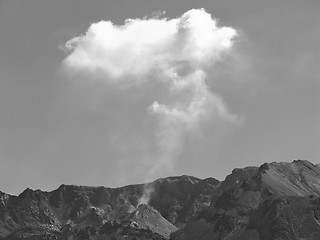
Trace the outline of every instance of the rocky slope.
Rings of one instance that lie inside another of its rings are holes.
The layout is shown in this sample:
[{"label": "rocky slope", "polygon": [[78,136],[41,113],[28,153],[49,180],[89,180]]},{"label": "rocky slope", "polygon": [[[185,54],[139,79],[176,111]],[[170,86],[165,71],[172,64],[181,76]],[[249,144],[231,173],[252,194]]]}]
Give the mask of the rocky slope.
[{"label": "rocky slope", "polygon": [[320,239],[320,197],[319,189],[320,185],[320,169],[316,166],[307,161],[298,160],[291,163],[276,163],[264,164],[260,167],[250,167],[242,169],[235,169],[220,185],[221,194],[218,198],[213,200],[208,208],[204,209],[198,217],[198,220],[188,223],[172,234],[171,238],[174,240],[203,239],[222,239],[229,240],[233,239],[260,240],[286,239],[290,240],[295,239]]},{"label": "rocky slope", "polygon": [[[93,187],[62,185],[57,189],[51,192],[27,189],[18,196],[13,196],[0,192],[0,239],[20,240],[25,239],[35,240],[54,239],[66,239],[71,240],[90,239],[94,240],[107,239],[141,239],[200,240],[223,239],[227,240],[236,239],[257,240],[290,239],[320,239],[320,168],[307,161],[298,160],[291,163],[266,163],[258,167],[249,167],[241,169],[236,169],[221,182],[211,178],[202,180],[194,177],[186,176],[164,178],[145,185],[134,185],[117,188]],[[152,194],[148,205],[138,203],[146,189],[152,189]]]}]

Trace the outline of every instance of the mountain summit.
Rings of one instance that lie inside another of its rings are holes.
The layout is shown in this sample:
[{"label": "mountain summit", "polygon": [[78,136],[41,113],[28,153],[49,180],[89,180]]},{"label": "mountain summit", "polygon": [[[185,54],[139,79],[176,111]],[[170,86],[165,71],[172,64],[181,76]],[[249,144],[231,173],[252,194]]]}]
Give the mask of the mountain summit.
[{"label": "mountain summit", "polygon": [[171,177],[159,179],[146,185],[153,188],[153,193],[148,204],[139,204],[139,199],[143,196],[145,185],[132,185],[119,188],[93,187],[66,185],[62,185],[56,190],[49,192],[38,190],[27,189],[18,196],[12,196],[0,191],[0,239],[15,240],[46,240],[50,239],[73,240],[131,239],[180,240],[201,240],[222,239],[226,240],[241,239],[252,240],[301,239],[320,240],[320,167],[305,160],[297,160],[290,163],[280,162],[266,163],[258,167],[248,167],[240,169],[235,169],[221,182],[213,178],[201,179],[190,176]]}]

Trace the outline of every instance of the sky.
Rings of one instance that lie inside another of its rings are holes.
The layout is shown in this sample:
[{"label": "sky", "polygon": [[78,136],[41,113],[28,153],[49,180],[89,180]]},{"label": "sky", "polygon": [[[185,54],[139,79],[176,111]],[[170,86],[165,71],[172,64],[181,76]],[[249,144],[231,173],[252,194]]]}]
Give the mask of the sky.
[{"label": "sky", "polygon": [[34,189],[53,190],[63,183],[68,184],[115,187],[151,181],[157,178],[175,175],[191,175],[201,178],[212,177],[222,180],[235,168],[260,165],[265,162],[282,161],[290,162],[296,159],[306,159],[314,163],[320,163],[320,85],[320,20],[319,16],[320,2],[316,0],[218,0],[107,0],[56,0],[0,0],[0,191],[12,194],[18,194],[28,187]]}]

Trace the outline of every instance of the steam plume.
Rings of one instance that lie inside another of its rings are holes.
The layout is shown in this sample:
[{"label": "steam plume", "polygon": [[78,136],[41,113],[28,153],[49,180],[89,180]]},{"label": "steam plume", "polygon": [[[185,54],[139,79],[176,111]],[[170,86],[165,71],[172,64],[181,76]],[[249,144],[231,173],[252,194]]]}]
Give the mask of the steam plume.
[{"label": "steam plume", "polygon": [[[148,84],[160,84],[165,87],[165,94],[159,99],[152,100],[146,112],[155,117],[157,125],[154,131],[157,144],[157,150],[149,169],[148,180],[154,176],[164,172],[173,171],[175,160],[183,148],[183,140],[187,134],[193,134],[199,131],[202,121],[211,118],[218,118],[232,122],[237,121],[237,117],[229,112],[221,97],[212,91],[205,82],[211,80],[206,75],[206,69],[211,66],[217,61],[221,60],[224,54],[230,51],[237,33],[233,28],[217,26],[217,22],[203,9],[191,9],[178,18],[173,19],[161,18],[159,14],[152,19],[127,19],[123,26],[118,26],[109,21],[102,21],[92,24],[84,35],[69,40],[65,46],[69,54],[64,61],[64,65],[71,71],[80,71],[86,72],[122,87],[131,88]],[[147,203],[153,191],[147,187],[142,201]]]}]

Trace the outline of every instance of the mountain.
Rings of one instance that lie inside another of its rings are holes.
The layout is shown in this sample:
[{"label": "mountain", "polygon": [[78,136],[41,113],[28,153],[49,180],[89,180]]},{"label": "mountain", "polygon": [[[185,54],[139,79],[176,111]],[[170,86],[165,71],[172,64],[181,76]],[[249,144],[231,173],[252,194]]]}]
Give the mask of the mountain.
[{"label": "mountain", "polygon": [[[51,192],[27,189],[18,196],[12,196],[4,193],[0,194],[0,238],[17,239],[96,239],[96,234],[103,237],[116,235],[120,239],[119,235],[136,234],[146,236],[152,235],[155,239],[169,238],[170,233],[176,230],[175,224],[180,225],[190,219],[195,219],[201,210],[209,205],[212,197],[220,181],[211,178],[203,180],[187,176],[159,179],[151,183],[114,188],[62,185],[57,189]],[[143,194],[146,187],[154,189],[150,202],[150,206],[139,205],[139,201]]]},{"label": "mountain", "polygon": [[221,239],[230,240],[236,239],[257,240],[286,239],[290,240],[297,239],[320,239],[320,169],[316,166],[307,161],[298,160],[291,163],[266,163],[259,167],[249,167],[241,169],[235,169],[220,185],[221,194],[211,202],[210,206],[202,211],[197,220],[188,223],[172,234],[171,240],[212,239]]},{"label": "mountain", "polygon": [[[62,185],[56,190],[49,192],[27,189],[18,196],[12,196],[0,191],[0,239],[19,240],[42,240],[46,239],[77,240],[127,239],[184,240],[203,240],[222,239],[226,240],[241,239],[251,240],[296,239],[320,239],[320,167],[304,160],[298,160],[291,163],[266,163],[258,167],[248,167],[240,169],[235,169],[221,182],[213,178],[201,179],[190,176],[171,177],[159,179],[151,183],[127,186],[119,188],[93,187],[68,185]],[[146,190],[153,190],[148,204],[140,204]]]}]

